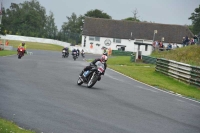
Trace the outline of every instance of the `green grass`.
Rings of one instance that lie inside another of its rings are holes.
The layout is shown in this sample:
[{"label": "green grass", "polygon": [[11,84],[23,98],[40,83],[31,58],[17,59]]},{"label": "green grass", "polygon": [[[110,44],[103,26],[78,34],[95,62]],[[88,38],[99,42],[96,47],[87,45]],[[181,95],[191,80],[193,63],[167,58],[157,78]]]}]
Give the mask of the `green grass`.
[{"label": "green grass", "polygon": [[130,57],[124,56],[117,56],[114,58],[109,58],[108,62],[107,60],[108,66],[108,67],[119,72],[124,74],[132,78],[147,84],[158,88],[163,90],[167,90],[172,91],[175,93],[178,93],[187,97],[193,98],[199,100],[200,100],[200,89],[199,89],[196,87],[182,82],[174,79],[165,75],[155,71],[155,65],[149,64],[138,63],[134,63],[130,62]]},{"label": "green grass", "polygon": [[18,53],[15,51],[3,50],[0,51],[0,56],[5,56],[12,55],[16,55]]},{"label": "green grass", "polygon": [[14,123],[0,118],[0,133],[36,133],[34,131],[26,130],[19,127]]},{"label": "green grass", "polygon": [[200,66],[200,45],[191,45],[186,47],[175,49],[176,50],[164,51],[156,51],[151,54],[152,57],[161,58],[163,58],[173,60],[184,63],[197,66]]}]

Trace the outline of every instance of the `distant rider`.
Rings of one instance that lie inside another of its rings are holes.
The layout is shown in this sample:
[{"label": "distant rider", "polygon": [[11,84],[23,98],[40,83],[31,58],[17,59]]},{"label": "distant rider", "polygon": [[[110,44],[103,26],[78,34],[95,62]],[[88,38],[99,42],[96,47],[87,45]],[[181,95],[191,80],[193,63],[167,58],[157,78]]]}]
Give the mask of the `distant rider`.
[{"label": "distant rider", "polygon": [[23,42],[19,44],[17,51],[19,52],[19,48],[21,47],[25,48],[24,49],[23,57],[25,52],[26,54],[26,46],[25,42]]},{"label": "distant rider", "polygon": [[83,48],[81,51],[81,55],[84,57],[85,52],[84,52]]},{"label": "distant rider", "polygon": [[68,47],[64,47],[62,50],[62,51],[65,50],[65,54],[69,54],[69,48]]},{"label": "distant rider", "polygon": [[72,51],[72,56],[75,56],[73,55],[77,56],[77,51],[78,50],[74,49]]},{"label": "distant rider", "polygon": [[77,48],[77,56],[79,56],[80,52],[79,48],[78,50]]},{"label": "distant rider", "polygon": [[[106,55],[102,55],[101,58],[98,58],[92,61],[89,66],[86,66],[80,74],[80,76],[85,82],[86,80],[86,79],[83,75],[84,72],[88,70],[91,70],[95,65],[96,67],[95,63],[98,61],[100,61],[103,65],[104,63],[104,72],[102,74],[103,76],[107,67],[106,60],[107,62],[108,57]],[[102,80],[101,79],[101,77],[99,77],[98,81]]]}]

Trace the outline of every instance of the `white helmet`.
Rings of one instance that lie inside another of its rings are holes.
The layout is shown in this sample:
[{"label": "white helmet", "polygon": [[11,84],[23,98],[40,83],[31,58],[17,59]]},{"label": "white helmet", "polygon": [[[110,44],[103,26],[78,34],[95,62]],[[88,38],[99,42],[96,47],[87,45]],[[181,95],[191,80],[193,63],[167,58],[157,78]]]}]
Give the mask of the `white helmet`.
[{"label": "white helmet", "polygon": [[107,61],[108,57],[106,55],[102,55],[101,58],[101,62],[104,63]]}]

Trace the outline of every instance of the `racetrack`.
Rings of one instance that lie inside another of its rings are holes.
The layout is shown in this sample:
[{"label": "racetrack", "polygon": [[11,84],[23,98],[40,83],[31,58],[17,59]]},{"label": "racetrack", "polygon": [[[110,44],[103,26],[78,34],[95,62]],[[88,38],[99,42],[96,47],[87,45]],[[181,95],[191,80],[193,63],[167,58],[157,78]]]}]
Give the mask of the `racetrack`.
[{"label": "racetrack", "polygon": [[[86,85],[79,86],[76,84],[79,74],[84,67],[90,63],[83,61],[80,56],[76,61],[73,61],[71,54],[67,59],[61,58],[61,52],[31,50],[34,55],[26,55],[21,59],[17,59],[17,55],[4,57],[0,57],[0,117],[13,121],[23,128],[34,130],[37,132],[50,133],[200,133],[200,103],[185,98],[170,94],[140,83],[109,69],[107,69],[105,74],[100,82],[98,82],[91,88],[87,88]],[[86,59],[93,59],[100,56],[98,55],[86,54]]]}]

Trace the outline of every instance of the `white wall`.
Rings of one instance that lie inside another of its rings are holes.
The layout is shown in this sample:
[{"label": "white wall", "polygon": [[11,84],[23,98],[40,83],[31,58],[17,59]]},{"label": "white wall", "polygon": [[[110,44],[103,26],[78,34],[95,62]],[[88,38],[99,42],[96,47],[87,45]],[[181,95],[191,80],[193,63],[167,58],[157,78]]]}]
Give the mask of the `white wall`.
[{"label": "white wall", "polygon": [[1,39],[10,40],[15,40],[24,41],[33,42],[37,42],[49,44],[53,44],[62,46],[69,47],[70,45],[70,43],[60,41],[51,39],[40,38],[32,37],[21,36],[15,35],[10,35],[2,36],[1,34]]},{"label": "white wall", "polygon": [[[117,50],[118,49],[117,45],[125,45],[126,47],[125,46],[125,51],[138,52],[138,45],[136,45],[134,44],[135,40],[121,39],[121,43],[115,43],[113,42],[113,38],[110,38],[100,37],[100,41],[93,41],[89,40],[89,36],[86,36],[86,45],[84,48],[84,36],[82,36],[82,42],[81,46],[85,49],[84,50],[90,53],[98,54],[102,54],[103,52],[104,51],[100,49],[103,47],[110,48],[113,50]],[[142,54],[145,55],[150,55],[152,51],[152,46],[148,45],[148,51],[145,51],[145,46],[141,45],[140,47],[140,51],[142,51]],[[110,46],[106,46],[104,43],[104,42],[107,38],[108,39],[111,41],[111,45]],[[152,44],[152,42],[143,40],[144,43],[147,43]],[[93,49],[90,48],[90,43],[92,42],[93,44]],[[95,45],[97,44],[100,44],[100,46]]]}]

